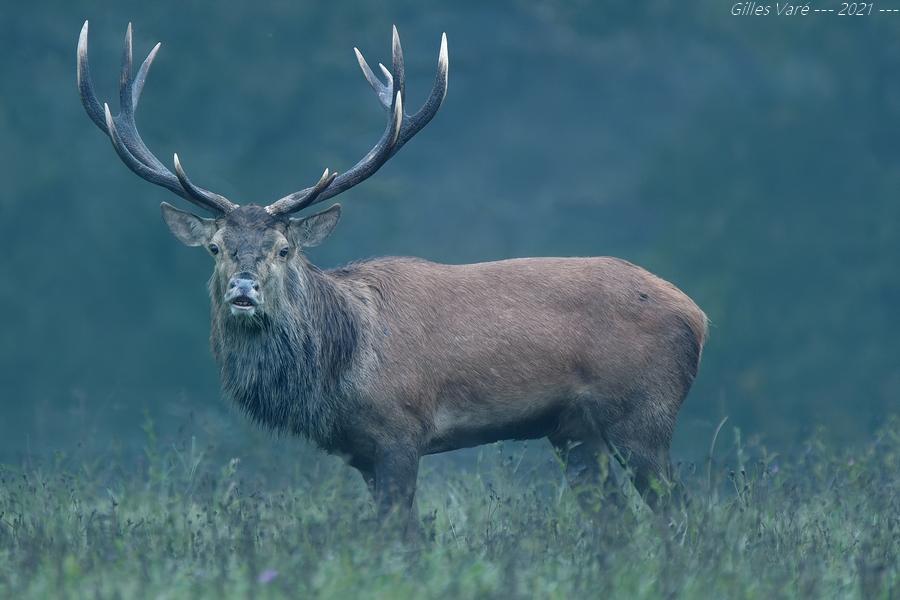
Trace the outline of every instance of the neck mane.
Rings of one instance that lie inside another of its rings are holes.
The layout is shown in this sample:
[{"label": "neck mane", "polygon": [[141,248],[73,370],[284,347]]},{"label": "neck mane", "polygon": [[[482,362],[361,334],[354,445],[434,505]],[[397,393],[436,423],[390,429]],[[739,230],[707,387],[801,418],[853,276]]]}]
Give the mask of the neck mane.
[{"label": "neck mane", "polygon": [[302,435],[323,446],[328,446],[338,433],[334,427],[340,410],[347,410],[348,377],[360,340],[360,326],[348,296],[333,280],[313,266],[305,262],[293,265],[285,279],[285,288],[281,303],[251,322],[232,316],[222,301],[222,295],[211,288],[212,306],[211,347],[219,368],[223,394],[257,422],[270,429]]}]

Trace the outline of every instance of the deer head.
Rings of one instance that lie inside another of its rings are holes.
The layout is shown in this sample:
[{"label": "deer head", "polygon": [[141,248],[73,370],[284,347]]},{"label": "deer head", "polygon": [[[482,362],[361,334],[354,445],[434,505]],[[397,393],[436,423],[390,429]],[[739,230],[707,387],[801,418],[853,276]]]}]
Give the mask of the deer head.
[{"label": "deer head", "polygon": [[306,217],[290,216],[308,207],[340,194],[371,176],[435,116],[445,97],[448,84],[448,59],[446,34],[442,35],[437,71],[430,95],[420,110],[410,116],[405,111],[405,80],[403,56],[397,29],[393,28],[392,69],[379,64],[385,83],[374,74],[358,49],[354,48],[360,67],[388,116],[384,132],[373,148],[353,167],[339,175],[326,169],[314,185],[288,195],[264,207],[255,204],[239,205],[221,195],[197,186],[187,176],[176,153],[173,158],[174,174],[150,151],[140,136],[135,121],[135,114],[149,70],[160,48],[158,42],[135,73],[132,62],[132,25],[126,31],[119,90],[121,112],[113,116],[106,102],[101,105],[93,88],[88,61],[88,24],[86,20],[80,33],[77,55],[77,80],[83,106],[91,119],[110,139],[115,150],[125,165],[145,180],[165,188],[212,214],[209,219],[176,208],[164,201],[161,206],[163,218],[176,238],[186,245],[205,247],[216,262],[210,287],[214,302],[235,317],[253,317],[278,308],[277,303],[285,298],[285,288],[307,264],[302,255],[303,249],[321,243],[333,230],[341,214],[340,204]]}]

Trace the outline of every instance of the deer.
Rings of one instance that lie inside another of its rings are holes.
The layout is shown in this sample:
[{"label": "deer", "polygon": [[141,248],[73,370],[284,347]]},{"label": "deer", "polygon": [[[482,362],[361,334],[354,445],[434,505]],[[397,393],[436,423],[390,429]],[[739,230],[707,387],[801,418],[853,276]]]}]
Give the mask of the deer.
[{"label": "deer", "polygon": [[83,107],[129,169],[210,214],[203,217],[161,202],[162,217],[173,235],[186,246],[204,248],[214,263],[208,284],[211,319],[209,344],[220,374],[222,395],[263,428],[307,439],[323,451],[338,456],[360,473],[373,497],[378,523],[396,517],[403,528],[417,527],[416,493],[419,464],[423,456],[502,441],[546,438],[559,455],[568,484],[586,509],[597,511],[596,491],[621,498],[622,487],[610,475],[610,465],[620,464],[643,501],[652,508],[659,506],[675,483],[669,454],[676,416],[696,376],[709,327],[705,314],[689,297],[672,284],[627,261],[611,257],[519,258],[472,264],[440,264],[417,258],[388,257],[365,260],[324,271],[311,263],[305,253],[329,237],[341,216],[340,204],[303,217],[296,213],[340,194],[369,178],[434,118],[449,89],[447,36],[442,34],[434,84],[424,105],[414,114],[407,113],[403,54],[397,29],[393,28],[391,69],[379,64],[382,77],[376,76],[358,49],[353,48],[360,68],[388,117],[383,134],[359,162],[341,174],[326,169],[316,183],[267,205],[239,205],[190,181],[176,153],[173,173],[147,148],[136,127],[135,114],[148,72],[161,45],[155,45],[136,72],[132,63],[132,25],[127,26],[120,81],[120,111],[115,117],[95,93],[88,64],[88,21],[84,22],[77,45],[77,82]]}]

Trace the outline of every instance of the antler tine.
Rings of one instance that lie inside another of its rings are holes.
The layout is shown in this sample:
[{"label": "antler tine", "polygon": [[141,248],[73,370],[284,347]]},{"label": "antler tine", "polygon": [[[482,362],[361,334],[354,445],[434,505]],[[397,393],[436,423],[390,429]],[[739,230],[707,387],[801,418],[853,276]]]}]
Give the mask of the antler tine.
[{"label": "antler tine", "polygon": [[132,24],[129,22],[126,31],[122,59],[122,63],[119,86],[120,107],[123,112],[132,109],[133,103],[130,87],[132,71],[132,54],[133,32]]},{"label": "antler tine", "polygon": [[93,88],[88,59],[88,21],[84,22],[79,38],[77,56],[77,79],[83,106],[91,119],[110,139],[116,151],[122,160],[131,170],[144,179],[167,189],[193,203],[214,213],[223,214],[238,206],[219,195],[192,184],[181,170],[181,176],[174,175],[149,149],[143,141],[136,126],[134,114],[139,101],[147,75],[160,46],[156,45],[143,62],[136,75],[133,74],[132,50],[132,27],[130,22],[126,31],[119,85],[120,113],[114,117],[106,104],[101,105]]},{"label": "antler tine", "polygon": [[446,33],[442,33],[441,44],[439,53],[437,70],[431,92],[423,107],[409,119],[409,124],[398,142],[398,149],[429,123],[439,110],[446,96],[448,89],[449,61]]},{"label": "antler tine", "polygon": [[88,115],[99,128],[106,133],[106,126],[103,109],[94,91],[91,78],[88,57],[88,21],[85,21],[80,34],[77,51],[77,82],[80,92],[82,103]]},{"label": "antler tine", "polygon": [[299,211],[313,203],[318,196],[329,186],[338,175],[336,172],[332,173],[326,168],[319,180],[313,187],[298,193],[287,196],[268,206],[264,209],[270,214],[275,215],[285,214]]},{"label": "antler tine", "polygon": [[195,198],[203,198],[206,200],[214,201],[216,205],[224,208],[223,212],[228,212],[237,206],[232,203],[223,196],[203,189],[191,182],[187,176],[176,153],[174,153],[173,160],[177,178],[183,189]]},{"label": "antler tine", "polygon": [[405,93],[405,73],[402,49],[396,25],[392,25],[392,61],[393,81],[389,80],[389,85],[393,83],[393,90],[399,92],[401,99],[405,102],[406,98]]},{"label": "antler tine", "polygon": [[157,43],[150,52],[143,62],[132,82],[132,93],[131,104],[132,110],[136,110],[141,96],[148,72],[161,46],[161,43]]},{"label": "antler tine", "polygon": [[313,195],[316,186],[293,193],[268,206],[267,210],[273,214],[284,214],[297,211],[335,196],[363,181],[373,174],[434,117],[442,104],[448,89],[448,56],[446,33],[442,34],[437,71],[430,95],[421,109],[411,116],[406,114],[403,109],[405,102],[405,73],[402,49],[396,27],[392,31],[392,72],[383,65],[379,64],[387,82],[383,83],[373,72],[359,50],[353,48],[363,74],[375,93],[381,105],[389,111],[388,123],[383,134],[374,147],[353,167],[339,176],[326,188]]},{"label": "antler tine", "polygon": [[117,126],[109,108],[108,104],[104,103],[103,108],[105,116],[106,130],[114,148],[122,161],[134,172],[139,176],[150,182],[167,188],[177,194],[182,195],[183,191],[180,186],[176,187],[172,187],[172,182],[164,176],[162,172],[152,168],[137,158],[123,141]]}]

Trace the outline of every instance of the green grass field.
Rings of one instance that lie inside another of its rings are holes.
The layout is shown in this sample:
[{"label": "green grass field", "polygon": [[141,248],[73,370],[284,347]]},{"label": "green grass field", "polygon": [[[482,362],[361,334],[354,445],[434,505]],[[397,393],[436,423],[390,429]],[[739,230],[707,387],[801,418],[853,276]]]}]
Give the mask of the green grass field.
[{"label": "green grass field", "polygon": [[0,597],[177,598],[267,597],[380,598],[661,598],[898,598],[900,587],[900,420],[891,420],[865,447],[837,449],[815,439],[799,444],[790,456],[772,455],[725,426],[717,441],[714,461],[680,468],[691,497],[690,506],[664,521],[635,502],[633,512],[609,511],[609,518],[596,524],[587,520],[565,486],[560,468],[540,444],[484,446],[474,464],[436,470],[426,461],[420,479],[419,505],[429,541],[417,548],[392,541],[376,529],[363,481],[338,461],[308,451],[280,460],[278,481],[238,459],[215,460],[193,440],[164,445],[149,434],[145,458],[133,463],[107,457],[78,461],[61,456],[53,464],[2,467],[0,487]]}]

